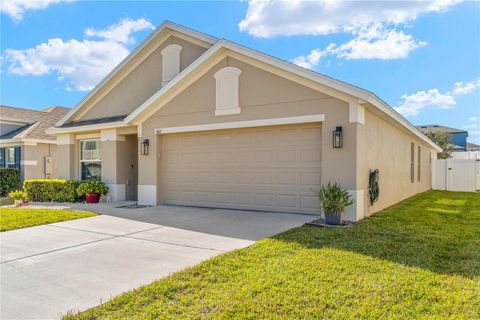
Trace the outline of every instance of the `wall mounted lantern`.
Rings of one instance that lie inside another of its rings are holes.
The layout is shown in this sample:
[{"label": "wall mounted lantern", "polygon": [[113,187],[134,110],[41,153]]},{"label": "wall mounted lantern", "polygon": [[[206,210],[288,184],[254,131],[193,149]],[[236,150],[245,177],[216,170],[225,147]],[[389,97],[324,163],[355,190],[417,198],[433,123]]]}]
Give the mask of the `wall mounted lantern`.
[{"label": "wall mounted lantern", "polygon": [[149,153],[149,139],[144,139],[142,143],[141,144],[141,155],[148,155]]},{"label": "wall mounted lantern", "polygon": [[337,126],[335,130],[335,131],[331,132],[333,133],[333,148],[342,148],[343,146],[343,137],[342,128],[341,126]]}]

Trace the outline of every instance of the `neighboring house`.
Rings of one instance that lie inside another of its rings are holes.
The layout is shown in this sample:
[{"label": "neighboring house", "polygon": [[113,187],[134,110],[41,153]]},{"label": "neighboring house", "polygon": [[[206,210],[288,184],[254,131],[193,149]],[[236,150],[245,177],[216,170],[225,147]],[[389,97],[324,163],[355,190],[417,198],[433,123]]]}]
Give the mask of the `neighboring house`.
[{"label": "neighboring house", "polygon": [[[347,210],[345,218],[356,221],[415,194],[431,189],[430,160],[441,149],[373,93],[223,39],[218,39],[170,22],[165,22],[123,61],[48,133],[57,135],[59,153],[58,170],[60,178],[85,179],[98,175],[109,185],[112,200],[137,199],[140,205],[169,204],[300,213],[318,213],[318,200],[311,191],[330,181],[336,180],[355,197],[356,203]],[[371,206],[369,199],[369,173],[379,168],[380,199]]]},{"label": "neighboring house", "polygon": [[463,159],[471,159],[480,160],[480,145],[479,145],[472,143],[468,143],[467,141],[467,151],[461,152],[456,152],[452,153],[452,157],[454,158]]},{"label": "neighboring house", "polygon": [[451,143],[453,146],[452,152],[462,152],[468,150],[467,143],[468,131],[453,128],[439,125],[437,123],[432,125],[425,125],[417,126],[417,128],[425,134],[432,132],[438,132],[443,131],[448,133],[451,137]]},{"label": "neighboring house", "polygon": [[467,150],[472,151],[480,151],[480,145],[472,143],[467,143]]},{"label": "neighboring house", "polygon": [[467,143],[468,131],[452,128],[435,124],[433,125],[425,125],[417,126],[417,128],[425,134],[429,132],[438,132],[443,131],[448,133],[451,137],[451,143],[453,147],[451,155],[452,158],[465,159],[480,159],[480,146],[472,143]]},{"label": "neighboring house", "polygon": [[6,106],[0,106],[0,168],[17,168],[21,171],[22,180],[38,178],[49,178],[56,177],[57,145],[56,137],[45,133],[46,129],[52,126],[68,113],[70,109],[59,107],[53,107],[39,111]]}]

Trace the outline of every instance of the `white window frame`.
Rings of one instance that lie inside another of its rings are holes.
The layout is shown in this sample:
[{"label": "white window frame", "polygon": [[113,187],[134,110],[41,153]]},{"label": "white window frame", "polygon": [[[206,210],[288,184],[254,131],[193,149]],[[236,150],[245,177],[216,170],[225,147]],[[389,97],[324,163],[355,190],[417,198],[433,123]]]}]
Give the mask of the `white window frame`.
[{"label": "white window frame", "polygon": [[180,73],[180,52],[182,51],[182,47],[177,44],[171,44],[166,47],[161,51],[162,59],[162,87],[165,85],[176,76]]},{"label": "white window frame", "polygon": [[[6,148],[5,149],[5,167],[8,168],[14,168],[15,166],[15,147],[8,147]],[[13,157],[13,162],[9,162],[10,155],[14,156]],[[11,165],[13,166],[10,166]]]},{"label": "white window frame", "polygon": [[239,77],[242,72],[239,68],[228,66],[230,67],[225,67],[217,71],[214,75],[216,83],[215,89],[216,91],[216,103],[215,116],[229,115],[241,113],[241,109],[239,105]]},{"label": "white window frame", "polygon": [[[100,165],[100,178],[101,176],[102,168],[101,149],[101,142],[100,138],[97,138],[93,139],[83,139],[79,140],[79,176],[80,180],[83,180],[82,173],[82,163],[99,163]],[[98,145],[100,146],[99,153],[99,159],[97,160],[83,160],[82,157],[82,146],[83,142],[87,142],[89,141],[98,141]]]}]

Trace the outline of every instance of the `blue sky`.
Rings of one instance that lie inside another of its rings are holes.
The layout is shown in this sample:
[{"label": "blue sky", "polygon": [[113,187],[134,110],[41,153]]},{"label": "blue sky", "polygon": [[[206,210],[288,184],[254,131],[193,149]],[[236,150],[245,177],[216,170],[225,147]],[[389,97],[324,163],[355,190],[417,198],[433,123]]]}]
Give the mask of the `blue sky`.
[{"label": "blue sky", "polygon": [[52,0],[38,2],[26,2],[12,0],[1,3],[1,104],[39,109],[54,105],[74,107],[102,77],[157,26],[166,19],[220,38],[225,38],[372,91],[402,113],[414,124],[426,124],[435,123],[470,130],[470,141],[480,144],[480,2],[453,0],[410,2],[383,1],[379,2],[324,1],[314,2],[127,2],[92,2]]}]

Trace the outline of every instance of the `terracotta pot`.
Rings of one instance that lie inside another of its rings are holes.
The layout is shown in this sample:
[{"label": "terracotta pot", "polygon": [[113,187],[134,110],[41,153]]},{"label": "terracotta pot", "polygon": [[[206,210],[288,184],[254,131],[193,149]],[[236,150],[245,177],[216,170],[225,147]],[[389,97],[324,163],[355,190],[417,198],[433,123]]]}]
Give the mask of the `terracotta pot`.
[{"label": "terracotta pot", "polygon": [[325,222],[330,225],[338,225],[341,221],[341,215],[332,214],[330,213],[324,212],[325,218]]},{"label": "terracotta pot", "polygon": [[94,192],[95,193],[87,193],[85,196],[86,202],[89,203],[99,203],[99,202],[101,195],[102,194],[98,193]]}]

